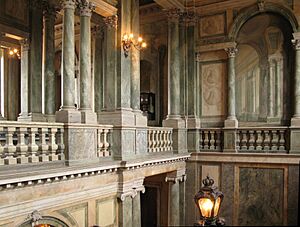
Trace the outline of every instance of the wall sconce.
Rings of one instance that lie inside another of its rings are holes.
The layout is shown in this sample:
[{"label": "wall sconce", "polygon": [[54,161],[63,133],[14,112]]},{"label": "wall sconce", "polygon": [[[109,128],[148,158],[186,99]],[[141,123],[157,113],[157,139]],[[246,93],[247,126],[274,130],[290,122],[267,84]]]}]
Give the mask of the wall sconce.
[{"label": "wall sconce", "polygon": [[200,216],[200,220],[194,225],[199,226],[224,226],[225,222],[223,218],[218,218],[220,208],[224,197],[222,192],[218,190],[216,186],[213,186],[214,182],[214,180],[208,176],[206,178],[202,180],[203,185],[204,185],[195,196],[194,199],[195,203],[199,210]]},{"label": "wall sconce", "polygon": [[9,49],[9,53],[8,51],[9,55],[9,56],[14,57],[12,56],[17,56],[18,59],[22,58],[21,57],[20,53],[18,49],[14,48],[15,49]]},{"label": "wall sconce", "polygon": [[142,48],[146,48],[147,46],[146,42],[144,42],[142,37],[138,37],[138,41],[134,40],[134,35],[132,33],[130,34],[125,33],[122,38],[122,43],[125,57],[127,57],[131,48],[131,46],[134,46],[137,50],[141,50]]}]

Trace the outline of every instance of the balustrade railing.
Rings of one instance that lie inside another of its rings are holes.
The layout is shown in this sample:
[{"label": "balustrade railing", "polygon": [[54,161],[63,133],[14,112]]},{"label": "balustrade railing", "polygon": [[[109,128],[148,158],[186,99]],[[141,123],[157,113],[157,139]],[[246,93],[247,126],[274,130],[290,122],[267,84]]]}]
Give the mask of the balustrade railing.
[{"label": "balustrade railing", "polygon": [[173,143],[172,136],[172,128],[158,127],[148,127],[147,138],[148,136],[148,153],[161,152],[168,152],[173,151],[173,146],[172,148]]},{"label": "balustrade railing", "polygon": [[205,151],[222,151],[223,132],[221,128],[204,128],[200,130],[200,150]]},{"label": "balustrade railing", "polygon": [[239,128],[237,131],[237,150],[241,152],[247,152],[251,151],[264,153],[266,152],[273,153],[271,152],[278,153],[285,153],[289,150],[288,143],[288,127],[281,127],[255,128]]},{"label": "balustrade railing", "polygon": [[19,122],[8,121],[4,122],[0,122],[0,165],[6,165],[19,164],[43,162],[55,161],[60,160],[64,160],[64,148],[63,133],[64,131],[63,124],[55,123],[27,123]]},{"label": "balustrade railing", "polygon": [[97,130],[97,151],[98,157],[106,157],[111,156],[110,146],[111,147],[110,137],[112,129],[112,126],[104,125],[99,125],[98,129]]}]

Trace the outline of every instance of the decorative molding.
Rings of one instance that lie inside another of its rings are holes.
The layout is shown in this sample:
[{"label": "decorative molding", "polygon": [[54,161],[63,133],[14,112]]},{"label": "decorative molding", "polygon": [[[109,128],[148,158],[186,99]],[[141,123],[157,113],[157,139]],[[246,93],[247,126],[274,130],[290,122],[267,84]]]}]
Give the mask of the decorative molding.
[{"label": "decorative molding", "polygon": [[25,222],[27,221],[31,222],[29,223],[33,225],[31,226],[35,226],[39,224],[39,221],[43,219],[43,217],[39,211],[35,210],[30,214],[29,214],[25,220]]},{"label": "decorative molding", "polygon": [[92,13],[95,9],[95,5],[91,2],[90,2],[87,0],[82,0],[78,3],[78,7],[80,14],[80,16],[91,17]]},{"label": "decorative molding", "polygon": [[23,52],[24,51],[28,51],[30,48],[30,44],[29,39],[25,38],[26,39],[23,39],[19,41],[21,46],[21,51]]},{"label": "decorative molding", "polygon": [[91,0],[95,6],[95,12],[100,15],[104,17],[108,17],[117,14],[117,8],[114,6],[117,4],[110,1],[110,2],[115,5],[111,5],[111,4],[103,0]]},{"label": "decorative molding", "polygon": [[182,15],[182,11],[181,13],[180,9],[176,8],[171,8],[173,9],[165,10],[168,20],[172,21],[176,21],[179,20]]},{"label": "decorative molding", "polygon": [[114,16],[111,16],[104,18],[104,22],[107,27],[110,28],[115,28],[116,30],[118,23],[118,16],[116,15],[112,15]]},{"label": "decorative molding", "polygon": [[258,9],[260,12],[264,12],[265,10],[265,0],[257,0]]}]

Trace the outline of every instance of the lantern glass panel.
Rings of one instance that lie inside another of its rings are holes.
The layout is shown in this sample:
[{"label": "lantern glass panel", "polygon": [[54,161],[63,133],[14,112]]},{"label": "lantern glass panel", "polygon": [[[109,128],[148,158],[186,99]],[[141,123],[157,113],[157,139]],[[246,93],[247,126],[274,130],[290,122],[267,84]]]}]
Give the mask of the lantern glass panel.
[{"label": "lantern glass panel", "polygon": [[214,212],[214,217],[216,217],[218,215],[220,207],[221,201],[221,197],[218,197],[215,203]]},{"label": "lantern glass panel", "polygon": [[212,216],[213,205],[214,205],[212,201],[208,198],[202,198],[198,201],[202,216],[206,218],[208,218]]}]

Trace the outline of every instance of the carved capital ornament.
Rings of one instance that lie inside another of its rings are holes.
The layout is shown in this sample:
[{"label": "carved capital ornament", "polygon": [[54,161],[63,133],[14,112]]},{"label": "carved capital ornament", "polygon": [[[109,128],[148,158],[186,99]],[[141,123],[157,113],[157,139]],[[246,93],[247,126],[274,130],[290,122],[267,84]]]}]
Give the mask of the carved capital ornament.
[{"label": "carved capital ornament", "polygon": [[236,47],[231,47],[229,48],[225,48],[225,50],[227,53],[229,58],[234,58],[235,57],[238,50]]},{"label": "carved capital ornament", "polygon": [[93,14],[92,13],[95,9],[95,5],[93,3],[86,0],[81,0],[78,5],[79,11],[80,12],[80,16],[84,16],[89,17]]},{"label": "carved capital ornament", "polygon": [[118,22],[118,16],[116,15],[112,15],[114,16],[111,16],[104,18],[104,22],[108,28],[117,28]]}]

